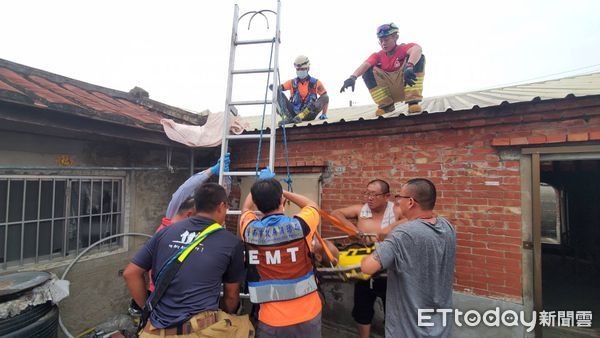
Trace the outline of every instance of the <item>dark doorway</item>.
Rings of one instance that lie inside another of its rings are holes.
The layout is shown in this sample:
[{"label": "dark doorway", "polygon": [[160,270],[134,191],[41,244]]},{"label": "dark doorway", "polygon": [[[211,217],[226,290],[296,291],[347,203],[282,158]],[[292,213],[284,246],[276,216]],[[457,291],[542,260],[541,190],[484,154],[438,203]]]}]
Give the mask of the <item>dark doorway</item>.
[{"label": "dark doorway", "polygon": [[[570,160],[568,161],[540,161],[540,186],[542,234],[542,288],[543,310],[554,311],[555,327],[544,329],[544,337],[600,337],[600,160]],[[587,327],[587,322],[591,322],[591,327]]]}]

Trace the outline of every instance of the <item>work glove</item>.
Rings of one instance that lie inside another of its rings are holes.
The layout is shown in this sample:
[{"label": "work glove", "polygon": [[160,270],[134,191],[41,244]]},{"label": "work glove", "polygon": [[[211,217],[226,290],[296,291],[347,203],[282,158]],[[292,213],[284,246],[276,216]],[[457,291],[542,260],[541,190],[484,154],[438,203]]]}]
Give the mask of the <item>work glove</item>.
[{"label": "work glove", "polygon": [[409,65],[404,70],[404,74],[403,72],[405,85],[411,86],[415,86],[414,85],[416,81],[416,74],[415,74],[413,66]]},{"label": "work glove", "polygon": [[340,91],[340,93],[344,92],[346,88],[351,87],[352,87],[352,91],[354,92],[355,86],[355,82],[357,78],[356,76],[352,75],[347,79],[345,80],[343,85]]},{"label": "work glove", "polygon": [[328,116],[327,115],[323,113],[323,115],[322,113],[319,117],[320,120],[322,120],[328,119]]},{"label": "work glove", "polygon": [[[229,172],[230,160],[230,153],[226,153],[224,159],[224,172]],[[213,165],[210,169],[212,175],[218,175],[220,170],[220,159],[219,159],[216,164]]]},{"label": "work glove", "polygon": [[258,179],[261,180],[266,180],[273,179],[276,175],[268,168],[264,168],[266,169],[262,169],[259,173],[259,175]]}]

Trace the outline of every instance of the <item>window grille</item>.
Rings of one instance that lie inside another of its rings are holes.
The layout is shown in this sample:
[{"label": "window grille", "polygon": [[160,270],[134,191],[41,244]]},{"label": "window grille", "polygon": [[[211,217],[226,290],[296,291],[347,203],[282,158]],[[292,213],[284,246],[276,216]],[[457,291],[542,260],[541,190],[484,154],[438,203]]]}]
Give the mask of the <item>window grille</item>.
[{"label": "window grille", "polygon": [[[21,266],[28,263],[37,263],[76,255],[82,250],[100,239],[123,232],[123,178],[106,177],[22,176],[0,176],[0,261],[3,269],[14,266]],[[105,251],[115,250],[122,247],[122,238],[117,238],[98,246],[92,250]]]}]

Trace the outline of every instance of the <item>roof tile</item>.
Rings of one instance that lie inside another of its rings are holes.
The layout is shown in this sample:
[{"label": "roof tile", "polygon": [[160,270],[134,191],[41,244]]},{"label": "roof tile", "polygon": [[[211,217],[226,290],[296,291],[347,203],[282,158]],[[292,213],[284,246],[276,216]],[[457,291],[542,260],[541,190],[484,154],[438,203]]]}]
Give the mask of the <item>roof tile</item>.
[{"label": "roof tile", "polygon": [[6,68],[0,67],[0,76],[4,77],[4,79],[9,81],[12,85],[16,87],[20,87],[26,91],[28,91],[37,96],[49,102],[53,103],[57,103],[74,104],[73,102],[38,85],[28,80],[24,77]]},{"label": "roof tile", "polygon": [[94,85],[0,59],[0,101],[6,101],[56,110],[62,112],[120,124],[125,124],[147,129],[162,130],[160,119],[169,118],[181,123],[200,124],[207,119],[202,116],[146,98],[137,98],[128,93]]}]

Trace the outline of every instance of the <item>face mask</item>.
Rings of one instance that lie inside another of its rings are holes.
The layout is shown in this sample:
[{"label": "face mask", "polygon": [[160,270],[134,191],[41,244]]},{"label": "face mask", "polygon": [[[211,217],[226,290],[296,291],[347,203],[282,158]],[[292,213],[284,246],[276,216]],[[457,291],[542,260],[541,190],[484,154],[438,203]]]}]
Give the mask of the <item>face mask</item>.
[{"label": "face mask", "polygon": [[297,71],[296,74],[297,72],[297,77],[301,79],[303,79],[307,77],[308,75],[308,71],[306,70],[302,70],[304,71]]}]

